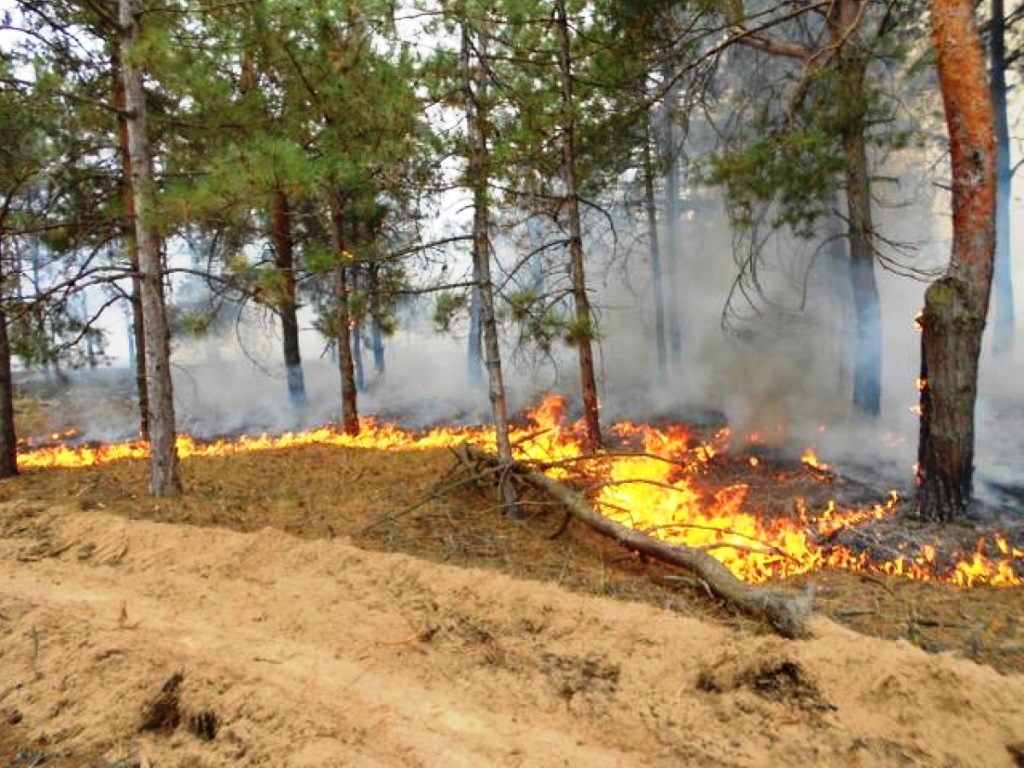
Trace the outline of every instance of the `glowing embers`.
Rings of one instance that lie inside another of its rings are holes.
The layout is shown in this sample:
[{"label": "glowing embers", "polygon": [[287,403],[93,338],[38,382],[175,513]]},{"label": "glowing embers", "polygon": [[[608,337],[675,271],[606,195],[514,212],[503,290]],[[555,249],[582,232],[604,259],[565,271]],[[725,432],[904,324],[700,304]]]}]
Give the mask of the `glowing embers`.
[{"label": "glowing embers", "polygon": [[[840,509],[832,501],[813,510],[799,498],[792,510],[794,487],[786,484],[799,474],[822,491],[837,478],[810,448],[793,471],[753,454],[729,456],[730,430],[722,429],[700,442],[684,426],[619,423],[607,429],[614,448],[596,456],[584,454],[581,423],[569,423],[562,398],[550,395],[526,415],[528,423],[513,430],[511,440],[517,458],[534,462],[551,477],[582,485],[598,510],[618,522],[664,540],[702,549],[718,559],[737,576],[751,583],[806,573],[823,568],[837,568],[952,583],[962,586],[1019,584],[1024,552],[1004,538],[980,541],[973,551],[962,558],[939,557],[937,548],[926,544],[903,551],[893,547],[855,546],[860,532],[894,514],[898,501],[894,493],[886,502],[864,508]],[[314,445],[412,451],[457,445],[466,441],[494,451],[494,431],[480,428],[438,428],[416,433],[364,418],[359,435],[351,436],[328,426],[303,432],[203,442],[180,436],[176,445],[181,458],[222,456]],[[26,447],[19,457],[20,467],[85,467],[123,459],[147,458],[149,446],[138,441],[104,445]],[[764,483],[789,500],[790,511],[783,515],[767,515],[751,501],[751,487]],[[725,465],[744,472],[725,479],[715,471]]]}]

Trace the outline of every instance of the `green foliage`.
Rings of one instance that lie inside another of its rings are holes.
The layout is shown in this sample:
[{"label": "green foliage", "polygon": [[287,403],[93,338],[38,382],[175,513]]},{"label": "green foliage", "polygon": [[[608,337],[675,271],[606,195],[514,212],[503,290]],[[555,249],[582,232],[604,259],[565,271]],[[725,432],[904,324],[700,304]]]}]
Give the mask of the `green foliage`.
[{"label": "green foliage", "polygon": [[70,310],[65,297],[50,301],[28,301],[12,299],[7,301],[5,309],[8,315],[10,348],[11,355],[18,358],[26,367],[61,365],[76,368],[103,362],[93,350],[101,350],[105,342],[105,334],[99,329],[90,326],[80,317]]},{"label": "green foliage", "polygon": [[194,337],[202,337],[207,335],[216,324],[216,314],[199,310],[185,310],[175,314],[174,329],[183,334]]},{"label": "green foliage", "polygon": [[832,194],[841,182],[840,176],[844,163],[841,146],[836,136],[827,133],[818,126],[809,126],[801,130],[794,129],[773,131],[736,151],[715,155],[710,158],[703,177],[706,182],[725,187],[734,225],[745,228],[753,227],[760,207],[770,203],[778,203],[771,224],[773,228],[789,227],[800,236],[813,237],[815,223],[828,209]]},{"label": "green foliage", "polygon": [[449,333],[457,315],[466,309],[468,305],[468,296],[464,293],[442,292],[437,295],[433,317],[434,329],[439,333]]},{"label": "green foliage", "polygon": [[576,346],[585,341],[597,341],[601,339],[596,324],[592,321],[581,321],[574,319],[564,323],[563,330],[563,338],[566,344],[572,346]]},{"label": "green foliage", "polygon": [[[781,102],[782,94],[766,88],[753,116],[730,139],[726,148],[709,156],[699,171],[703,181],[724,187],[734,226],[747,229],[759,226],[762,210],[771,212],[766,224],[773,229],[787,228],[800,237],[814,238],[816,222],[829,211],[834,193],[844,187],[846,137],[862,135],[868,145],[885,152],[901,149],[920,139],[919,133],[905,126],[897,126],[893,101],[878,81],[871,76],[869,52],[848,40],[841,54],[827,60],[827,66],[803,72],[800,84],[785,94],[789,101]],[[875,41],[875,55],[905,56],[907,44],[894,35],[884,35]],[[736,94],[736,102],[752,98],[742,91]]]},{"label": "green foliage", "polygon": [[533,289],[524,289],[519,291],[511,293],[505,297],[506,302],[511,315],[512,322],[519,324],[527,322],[535,306],[537,306],[541,298],[537,291]]}]

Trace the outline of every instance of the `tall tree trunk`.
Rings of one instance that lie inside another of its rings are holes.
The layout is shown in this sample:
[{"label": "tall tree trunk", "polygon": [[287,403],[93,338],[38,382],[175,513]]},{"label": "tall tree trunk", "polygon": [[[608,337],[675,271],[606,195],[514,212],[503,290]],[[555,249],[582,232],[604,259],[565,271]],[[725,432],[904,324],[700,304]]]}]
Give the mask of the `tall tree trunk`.
[{"label": "tall tree trunk", "polygon": [[832,210],[823,223],[823,233],[827,239],[823,246],[826,258],[827,282],[825,289],[825,300],[830,322],[831,339],[835,351],[836,371],[836,391],[849,400],[852,389],[854,357],[849,352],[856,348],[857,322],[853,299],[848,231],[844,217],[839,214],[839,195],[835,194]]},{"label": "tall tree trunk", "polygon": [[645,131],[643,161],[643,167],[645,191],[645,201],[654,301],[655,333],[659,381],[665,383],[667,379],[667,345],[665,321],[665,295],[662,271],[654,181],[654,170],[651,147],[650,113],[645,120]]},{"label": "tall tree trunk", "polygon": [[161,256],[157,239],[150,220],[153,194],[153,183],[146,124],[146,107],[142,71],[132,57],[140,38],[139,11],[135,0],[119,0],[125,87],[127,128],[135,215],[135,231],[138,250],[144,325],[146,376],[148,388],[150,445],[150,493],[156,497],[177,496],[181,491],[177,456],[173,394],[170,367],[169,332],[165,312]]},{"label": "tall tree trunk", "polygon": [[472,254],[476,281],[474,292],[479,298],[480,320],[489,397],[495,429],[498,460],[504,469],[499,476],[498,488],[503,512],[508,518],[521,519],[523,515],[518,503],[511,470],[513,460],[509,430],[506,390],[504,384],[490,267],[491,252],[489,198],[490,162],[488,144],[488,115],[486,103],[487,78],[483,58],[486,54],[485,41],[478,39],[476,49],[480,61],[473,76],[470,65],[471,33],[468,24],[463,21],[463,60],[466,120],[470,142],[468,176],[473,191],[473,233]]},{"label": "tall tree trunk", "polygon": [[[6,309],[4,305],[2,292],[0,292],[0,478],[12,477],[18,474],[17,461],[17,445],[14,415],[14,388],[12,370],[12,358],[8,330],[8,321]],[[0,287],[5,283],[3,247],[4,238],[0,227]]]},{"label": "tall tree trunk", "polygon": [[118,131],[118,143],[121,165],[120,192],[124,208],[124,216],[120,226],[132,273],[130,298],[131,318],[132,358],[130,362],[134,367],[136,395],[138,403],[141,439],[146,440],[150,439],[148,392],[146,378],[145,336],[143,314],[138,245],[134,230],[135,210],[131,153],[129,147],[127,110],[125,84],[119,44],[112,45],[111,64],[114,106],[117,113]]},{"label": "tall tree trunk", "polygon": [[474,261],[472,272],[469,313],[470,326],[467,342],[467,381],[472,388],[479,388],[483,383],[483,351],[482,300],[479,287],[481,279],[477,265]]},{"label": "tall tree trunk", "polygon": [[682,359],[682,333],[679,298],[680,288],[679,279],[681,210],[680,199],[681,192],[679,127],[677,121],[679,102],[678,86],[674,85],[667,90],[665,97],[664,159],[665,163],[665,281],[668,289],[666,299],[668,352],[673,366],[679,367]]},{"label": "tall tree trunk", "polygon": [[853,406],[859,414],[872,417],[880,415],[881,403],[882,332],[880,301],[874,267],[875,255],[873,241],[870,188],[864,135],[863,130],[856,130],[843,137],[846,160],[846,179],[845,184],[848,212],[848,237],[850,245],[849,267],[856,321],[854,364]]},{"label": "tall tree trunk", "polygon": [[995,119],[997,181],[996,242],[994,284],[995,299],[993,323],[993,347],[997,355],[1004,355],[1013,349],[1016,326],[1011,250],[1011,193],[1012,169],[1010,163],[1010,140],[1008,127],[1005,34],[1005,13],[1003,0],[992,0],[991,6],[990,55],[990,80]]},{"label": "tall tree trunk", "polygon": [[365,368],[363,358],[362,320],[351,320],[353,325],[351,337],[354,369],[355,385],[357,392],[364,393],[366,390],[365,379]]},{"label": "tall tree trunk", "polygon": [[572,62],[570,50],[570,35],[565,0],[555,0],[555,27],[558,40],[558,52],[561,81],[561,99],[563,116],[562,133],[562,151],[565,200],[569,221],[569,241],[571,276],[575,308],[574,338],[578,351],[587,449],[596,450],[602,446],[599,409],[592,343],[595,335],[595,326],[587,291],[576,163],[576,150]]},{"label": "tall tree trunk", "polygon": [[284,362],[287,379],[288,392],[291,403],[296,406],[305,406],[307,402],[299,341],[299,329],[297,315],[297,291],[294,262],[294,238],[292,232],[290,208],[285,191],[279,187],[275,191],[272,203],[272,224],[276,266],[280,270],[282,279],[282,294],[278,310],[282,326],[282,338]]},{"label": "tall tree trunk", "polygon": [[349,305],[348,270],[346,264],[349,259],[346,244],[344,221],[345,215],[345,203],[339,194],[333,194],[331,202],[331,237],[336,260],[335,283],[337,342],[339,369],[341,384],[342,414],[342,427],[347,434],[357,435],[360,430],[358,415],[354,360],[351,343],[351,320]]},{"label": "tall tree trunk", "polygon": [[379,264],[371,262],[368,272],[368,290],[370,301],[370,317],[371,321],[370,332],[371,346],[374,364],[374,375],[378,381],[382,379],[385,373],[385,350],[380,318],[380,303]]},{"label": "tall tree trunk", "polygon": [[846,193],[850,258],[850,274],[857,325],[854,355],[853,407],[858,414],[874,417],[879,415],[881,403],[882,332],[880,302],[874,267],[875,256],[870,177],[866,147],[867,113],[867,96],[865,92],[865,78],[869,58],[861,46],[858,28],[863,18],[862,0],[840,0],[833,4],[828,18],[831,40],[839,50],[838,71],[841,97],[846,115],[842,129],[845,170],[844,188]]},{"label": "tall tree trunk", "polygon": [[977,392],[979,356],[991,289],[995,243],[996,149],[993,108],[981,42],[971,0],[932,0],[932,33],[949,134],[952,179],[953,243],[947,274],[928,288],[920,321],[922,333],[921,406],[916,503],[919,516],[929,520],[952,521],[966,514],[972,495],[974,444],[974,412]]},{"label": "tall tree trunk", "polygon": [[847,238],[849,242],[849,277],[852,288],[857,331],[852,355],[854,372],[853,407],[858,414],[874,417],[879,414],[881,404],[882,330],[879,294],[874,271],[875,248],[871,205],[871,187],[866,146],[868,108],[865,80],[871,52],[865,50],[860,30],[867,17],[865,0],[836,0],[828,5],[826,19],[830,37],[828,50],[814,50],[799,43],[752,33],[744,26],[746,13],[743,0],[730,0],[723,5],[735,41],[766,53],[800,61],[808,71],[818,66],[818,62],[836,55],[842,113],[844,117],[841,133],[845,162],[844,187],[847,203]]}]

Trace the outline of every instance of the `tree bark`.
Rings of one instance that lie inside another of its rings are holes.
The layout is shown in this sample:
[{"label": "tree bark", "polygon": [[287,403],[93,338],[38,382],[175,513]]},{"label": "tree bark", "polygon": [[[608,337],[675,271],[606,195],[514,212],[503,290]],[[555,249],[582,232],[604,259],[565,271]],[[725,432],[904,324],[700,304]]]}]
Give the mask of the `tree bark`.
[{"label": "tree bark", "polygon": [[383,335],[381,328],[380,311],[379,279],[378,275],[379,267],[378,263],[371,263],[368,272],[368,290],[370,295],[371,307],[370,317],[371,321],[370,332],[372,353],[374,364],[374,374],[378,382],[385,376],[385,353]]},{"label": "tree bark", "polygon": [[[628,549],[692,572],[704,582],[712,594],[749,615],[768,622],[780,635],[789,638],[809,637],[806,621],[811,609],[811,593],[795,596],[762,587],[747,584],[739,580],[720,562],[704,551],[683,545],[669,544],[617,523],[596,512],[582,494],[517,462],[512,467],[517,476],[560,502],[572,516],[603,535],[608,536]],[[494,456],[465,445],[466,452],[472,460],[495,466],[498,462]]]},{"label": "tree bark", "polygon": [[134,208],[135,232],[138,249],[142,307],[143,311],[151,457],[150,462],[150,493],[158,497],[176,496],[182,492],[178,470],[173,395],[170,366],[169,331],[165,312],[162,264],[158,241],[150,219],[153,200],[153,183],[146,124],[146,109],[142,70],[132,59],[140,38],[140,13],[136,0],[119,0],[119,9],[126,106],[126,117]]},{"label": "tree bark", "polygon": [[848,236],[850,244],[849,270],[856,320],[854,359],[853,405],[856,412],[864,416],[877,417],[881,411],[882,331],[880,300],[874,266],[875,256],[873,240],[870,191],[864,130],[858,130],[843,138],[847,165],[845,186],[848,206]]},{"label": "tree bark", "polygon": [[953,239],[950,263],[945,276],[928,288],[920,321],[922,331],[921,404],[916,503],[918,515],[929,520],[948,522],[966,515],[971,501],[974,447],[974,412],[977,392],[979,355],[991,288],[995,244],[996,160],[993,105],[972,0],[932,0],[932,33],[949,134],[952,180]]},{"label": "tree bark", "polygon": [[666,325],[669,357],[673,366],[678,367],[682,359],[682,332],[679,299],[680,292],[679,277],[681,211],[680,200],[681,188],[678,128],[676,121],[679,100],[678,87],[674,85],[666,91],[665,102],[664,157],[665,163],[665,283],[667,287],[666,307],[667,313]]},{"label": "tree bark", "polygon": [[645,200],[654,301],[655,335],[659,381],[664,384],[667,380],[667,348],[665,310],[665,290],[662,272],[661,256],[654,182],[654,172],[651,143],[650,114],[648,114],[645,124],[645,135],[643,159],[643,167],[645,191]]},{"label": "tree bark", "polygon": [[1015,299],[1012,272],[1011,243],[1011,193],[1012,171],[1010,163],[1010,140],[1008,127],[1005,34],[1005,12],[1003,0],[991,0],[990,55],[990,81],[995,121],[997,181],[996,242],[994,284],[995,299],[993,323],[993,348],[997,355],[1003,356],[1013,349],[1016,329]]},{"label": "tree bark", "polygon": [[562,130],[562,151],[565,200],[569,221],[569,241],[571,276],[575,308],[574,339],[578,352],[587,449],[592,451],[600,448],[603,442],[600,425],[599,408],[593,352],[594,320],[587,291],[576,163],[576,150],[572,62],[570,50],[570,36],[565,0],[555,0],[555,27],[558,40],[558,55],[561,80]]},{"label": "tree bark", "polygon": [[865,137],[867,109],[865,87],[866,71],[869,59],[866,52],[861,48],[857,28],[861,22],[863,11],[860,0],[841,0],[833,4],[829,19],[831,41],[838,49],[838,73],[846,118],[843,122],[842,137],[845,164],[844,185],[847,203],[848,235],[850,250],[850,277],[857,323],[854,354],[853,407],[858,414],[872,417],[879,416],[881,408],[881,380],[882,334],[880,300],[874,269],[875,256],[870,177]]},{"label": "tree bark", "polygon": [[467,381],[472,388],[480,388],[483,383],[482,371],[484,366],[483,353],[482,299],[479,288],[481,277],[475,260],[472,269],[469,314],[469,330],[467,342]]},{"label": "tree bark", "polygon": [[346,265],[350,258],[346,245],[344,225],[345,204],[340,195],[334,194],[331,203],[331,228],[332,242],[337,262],[335,270],[335,285],[337,340],[342,406],[342,427],[346,434],[357,435],[360,430],[357,403],[357,391],[355,379],[355,368],[351,342],[351,318],[349,308],[348,270]]},{"label": "tree bark", "polygon": [[307,403],[299,340],[299,329],[297,315],[297,291],[294,261],[294,240],[292,232],[290,209],[286,193],[279,186],[274,192],[271,214],[276,267],[280,270],[282,282],[282,294],[277,310],[281,321],[283,353],[290,402],[295,406],[304,407]]},{"label": "tree bark", "polygon": [[[12,371],[12,360],[8,329],[8,318],[2,295],[0,295],[0,478],[12,477],[18,474],[16,429],[14,418],[14,387]],[[4,285],[6,276],[3,252],[4,236],[0,226],[0,286]]]},{"label": "tree bark", "polygon": [[463,21],[463,60],[467,132],[470,139],[468,178],[472,188],[474,217],[472,250],[475,280],[474,293],[479,302],[479,322],[482,334],[484,361],[487,374],[488,393],[495,429],[498,460],[503,470],[499,475],[498,488],[503,514],[512,519],[523,518],[509,470],[513,461],[510,437],[506,393],[503,376],[490,266],[491,254],[489,195],[490,162],[488,143],[488,115],[486,103],[487,77],[484,65],[485,42],[478,39],[476,49],[480,61],[473,74],[470,63],[471,31],[468,22]]},{"label": "tree bark", "polygon": [[148,391],[147,384],[144,323],[142,303],[138,245],[134,230],[135,210],[131,153],[129,147],[126,95],[124,76],[119,47],[116,43],[112,48],[111,64],[114,106],[117,114],[118,130],[118,145],[121,162],[120,192],[124,208],[121,230],[131,270],[131,291],[129,301],[131,309],[131,332],[134,355],[130,362],[134,367],[136,391],[139,413],[141,439],[148,441],[150,437]]},{"label": "tree bark", "polygon": [[849,352],[856,347],[857,322],[852,293],[848,230],[844,217],[839,214],[839,194],[834,196],[832,211],[823,222],[823,233],[826,237],[824,254],[826,258],[826,279],[824,308],[828,312],[829,327],[834,345],[836,369],[836,392],[848,398],[852,391],[853,371],[853,356]]}]

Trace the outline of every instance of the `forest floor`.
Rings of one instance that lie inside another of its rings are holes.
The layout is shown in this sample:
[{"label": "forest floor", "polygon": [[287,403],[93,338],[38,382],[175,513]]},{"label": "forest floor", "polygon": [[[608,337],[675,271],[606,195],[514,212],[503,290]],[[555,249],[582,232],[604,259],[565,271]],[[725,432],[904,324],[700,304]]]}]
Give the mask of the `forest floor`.
[{"label": "forest floor", "polygon": [[[656,563],[643,562],[577,523],[562,529],[563,512],[535,498],[523,523],[507,523],[495,509],[493,490],[470,486],[434,493],[455,462],[446,450],[405,452],[311,446],[182,462],[186,496],[155,501],[146,494],[147,465],[133,460],[75,470],[33,470],[0,484],[0,766],[195,766],[762,766],[789,764],[873,766],[1024,766],[1024,594],[1020,588],[961,588],[830,570],[778,585],[799,590],[812,577],[817,612],[809,640],[783,641]],[[175,689],[160,708],[151,704],[163,686]]]}]

